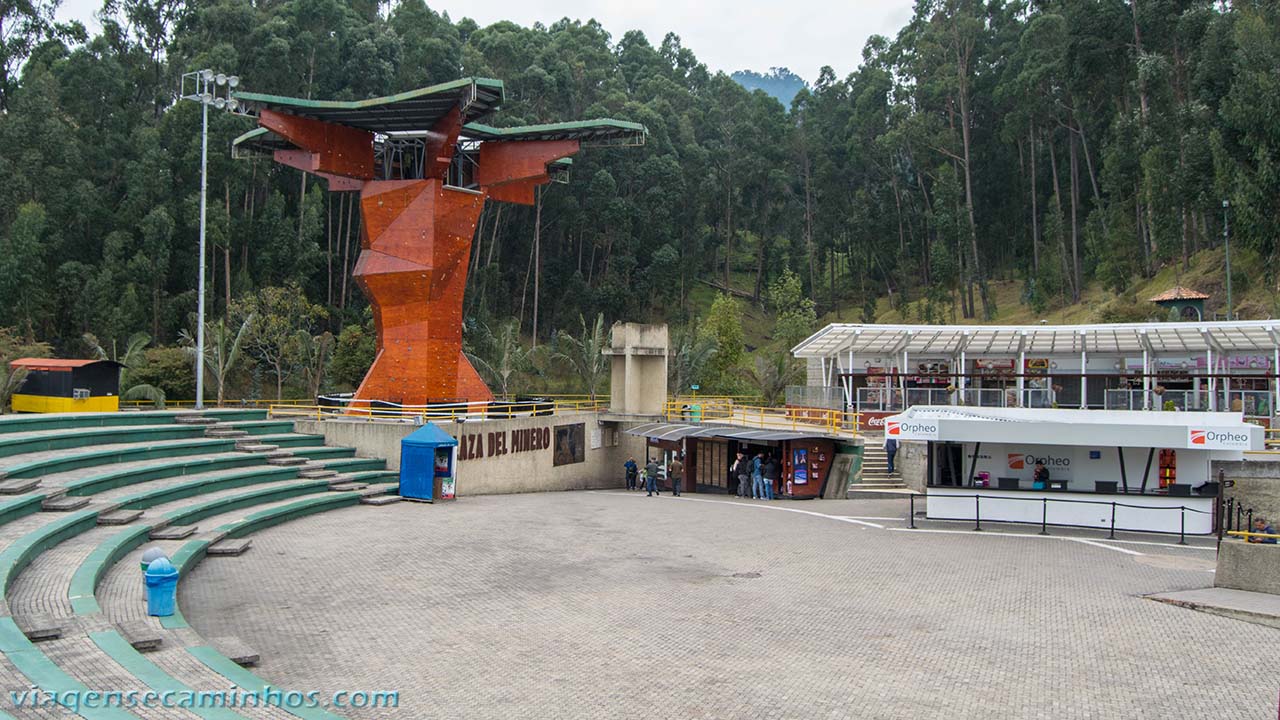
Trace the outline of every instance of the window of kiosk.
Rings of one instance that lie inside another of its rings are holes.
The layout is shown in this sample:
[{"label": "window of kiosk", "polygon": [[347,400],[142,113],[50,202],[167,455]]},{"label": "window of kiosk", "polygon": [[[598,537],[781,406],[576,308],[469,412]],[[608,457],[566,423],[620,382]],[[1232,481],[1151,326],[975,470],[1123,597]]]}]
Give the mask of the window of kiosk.
[{"label": "window of kiosk", "polygon": [[447,447],[443,447],[435,449],[434,464],[435,471],[434,473],[436,477],[446,477],[452,475],[452,455],[451,448]]}]

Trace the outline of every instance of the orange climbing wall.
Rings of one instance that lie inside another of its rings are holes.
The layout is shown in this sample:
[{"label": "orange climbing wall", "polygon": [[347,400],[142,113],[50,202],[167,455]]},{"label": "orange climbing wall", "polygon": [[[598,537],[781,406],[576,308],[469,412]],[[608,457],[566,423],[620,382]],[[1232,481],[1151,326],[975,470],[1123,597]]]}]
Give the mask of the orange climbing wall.
[{"label": "orange climbing wall", "polygon": [[371,132],[269,109],[260,112],[259,124],[295,144],[299,150],[276,150],[275,161],[328,178],[331,190],[361,190],[362,249],[353,274],[373,307],[377,334],[377,358],[355,394],[354,408],[375,400],[411,405],[444,402],[493,400],[491,392],[461,352],[462,305],[472,238],[485,198],[533,205],[535,187],[550,182],[546,164],[578,152],[578,140],[530,141],[487,141],[481,144],[476,179],[480,192],[443,185],[463,124],[462,112],[456,107],[439,119],[427,133],[426,180],[374,180],[376,166]]},{"label": "orange climbing wall", "polygon": [[356,393],[356,400],[382,400],[417,406],[430,402],[491,400],[492,395],[461,352],[462,305],[471,240],[485,199],[484,194],[444,186],[439,179],[366,182],[360,196],[364,223],[361,254],[353,274],[373,306],[378,339],[376,360]]}]

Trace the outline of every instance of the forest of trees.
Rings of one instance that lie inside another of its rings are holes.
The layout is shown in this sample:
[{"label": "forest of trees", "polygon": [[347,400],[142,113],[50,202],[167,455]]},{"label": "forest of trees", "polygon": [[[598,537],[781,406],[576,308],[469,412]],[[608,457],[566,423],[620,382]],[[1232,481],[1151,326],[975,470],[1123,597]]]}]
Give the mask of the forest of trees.
[{"label": "forest of trees", "polygon": [[[917,0],[913,19],[894,38],[870,37],[855,72],[841,79],[828,68],[788,106],[710,70],[672,33],[658,41],[632,31],[616,36],[594,21],[562,20],[545,27],[453,20],[414,0],[385,4],[363,0],[107,0],[99,34],[52,21],[56,0],[0,4],[0,319],[3,338],[67,355],[120,354],[144,333],[157,364],[180,367],[179,348],[194,331],[200,107],[174,99],[182,72],[205,67],[239,75],[251,91],[319,98],[367,98],[472,75],[504,79],[508,96],[497,125],[609,116],[644,123],[651,132],[643,149],[589,148],[575,159],[572,182],[543,189],[540,209],[489,203],[475,238],[466,311],[469,342],[497,368],[512,338],[521,351],[570,336],[584,343],[597,320],[665,320],[699,366],[683,370],[706,388],[737,389],[767,370],[780,347],[830,309],[851,306],[871,320],[879,297],[913,310],[919,322],[995,317],[993,282],[1021,282],[1021,302],[1038,309],[1073,303],[1093,286],[1116,292],[1222,242],[1223,200],[1228,200],[1239,282],[1273,285],[1280,203],[1280,5],[1271,0],[1055,0],[1035,1]],[[353,383],[370,351],[367,305],[350,278],[361,223],[350,193],[328,193],[323,182],[264,160],[232,160],[229,141],[253,125],[244,117],[211,113],[209,212],[211,330],[251,358],[227,381],[238,391],[271,394],[282,385],[300,393]],[[771,354],[762,364],[721,343],[743,343],[705,316],[716,312],[731,325],[742,313],[735,303],[792,320],[771,331]],[[709,308],[709,285],[727,295]]]}]

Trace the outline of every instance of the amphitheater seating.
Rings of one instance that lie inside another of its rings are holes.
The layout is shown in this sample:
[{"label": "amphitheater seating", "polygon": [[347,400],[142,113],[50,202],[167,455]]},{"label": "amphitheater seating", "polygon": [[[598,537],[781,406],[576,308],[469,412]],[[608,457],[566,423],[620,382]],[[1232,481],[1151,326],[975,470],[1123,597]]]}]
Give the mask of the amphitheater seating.
[{"label": "amphitheater seating", "polygon": [[[300,517],[356,504],[365,498],[393,491],[396,474],[382,460],[356,457],[353,449],[325,447],[321,436],[294,433],[291,423],[266,419],[263,410],[205,410],[204,421],[193,420],[191,412],[136,412],[0,417],[0,492],[19,493],[0,500],[0,648],[8,662],[0,665],[0,681],[12,688],[37,688],[46,694],[130,689],[178,692],[225,689],[233,684],[245,690],[263,689],[268,682],[231,661],[196,634],[181,614],[146,622],[164,637],[161,649],[147,656],[132,646],[119,624],[138,612],[137,597],[126,603],[119,595],[100,595],[107,579],[139,571],[121,564],[155,533],[191,533],[186,539],[166,541],[183,579],[215,544]],[[209,720],[277,716],[283,711],[305,720],[334,720],[338,716],[314,708],[271,709],[273,715],[213,707],[188,709],[189,714]],[[145,715],[144,709],[69,707],[41,710],[40,716],[114,720]],[[53,622],[68,636],[33,643],[26,633],[41,622]],[[74,498],[89,504],[63,511],[54,510],[59,500]],[[274,458],[293,455],[307,462],[281,465]],[[106,676],[117,681],[109,687],[98,687]],[[0,709],[0,720],[11,717]]]}]

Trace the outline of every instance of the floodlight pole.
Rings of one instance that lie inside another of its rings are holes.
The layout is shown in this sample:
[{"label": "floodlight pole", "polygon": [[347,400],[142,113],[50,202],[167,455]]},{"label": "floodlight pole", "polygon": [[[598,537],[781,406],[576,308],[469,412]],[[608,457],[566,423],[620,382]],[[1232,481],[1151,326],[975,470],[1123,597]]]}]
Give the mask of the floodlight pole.
[{"label": "floodlight pole", "polygon": [[[199,224],[198,320],[196,338],[196,362],[195,373],[196,387],[195,410],[204,409],[205,322],[206,312],[206,236],[208,111],[210,105],[233,112],[237,110],[238,104],[230,91],[239,84],[239,78],[216,73],[210,68],[183,74],[180,98],[199,102],[202,108]],[[194,94],[187,94],[187,80],[193,81]],[[225,86],[226,97],[217,97],[218,89]]]},{"label": "floodlight pole", "polygon": [[[202,101],[201,168],[199,235],[198,323],[197,328],[196,377],[196,389],[195,408],[199,410],[204,408],[203,377],[205,356],[206,278],[206,207],[207,183],[208,101]],[[202,88],[200,95],[205,95]]]}]

